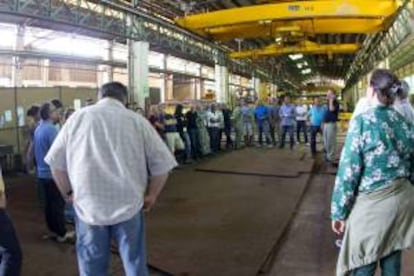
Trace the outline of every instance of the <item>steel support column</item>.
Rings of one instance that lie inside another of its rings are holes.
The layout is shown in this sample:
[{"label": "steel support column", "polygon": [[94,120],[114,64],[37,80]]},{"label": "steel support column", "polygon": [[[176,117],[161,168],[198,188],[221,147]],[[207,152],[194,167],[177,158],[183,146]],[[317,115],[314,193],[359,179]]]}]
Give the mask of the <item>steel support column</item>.
[{"label": "steel support column", "polygon": [[215,77],[216,97],[216,101],[220,103],[227,103],[229,99],[229,77],[228,68],[224,66],[217,64],[215,66]]},{"label": "steel support column", "polygon": [[129,40],[129,54],[128,71],[129,89],[131,97],[131,103],[135,103],[142,108],[146,108],[146,100],[149,96],[149,68],[148,64],[149,50],[149,43],[144,41],[135,41]]}]

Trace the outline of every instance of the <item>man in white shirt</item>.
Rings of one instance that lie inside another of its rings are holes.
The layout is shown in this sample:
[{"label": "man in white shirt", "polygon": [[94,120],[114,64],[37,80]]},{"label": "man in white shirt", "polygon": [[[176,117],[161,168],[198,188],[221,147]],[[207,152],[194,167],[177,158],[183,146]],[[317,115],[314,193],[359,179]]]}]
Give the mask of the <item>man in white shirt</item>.
[{"label": "man in white shirt", "polygon": [[221,127],[225,125],[224,124],[223,114],[221,110],[217,110],[215,104],[212,104],[210,109],[207,114],[207,119],[208,127],[210,135],[210,143],[212,152],[215,153],[219,151],[220,147],[221,140],[220,139],[220,135]]},{"label": "man in white shirt", "polygon": [[175,159],[150,123],[145,118],[125,108],[128,89],[117,81],[102,86],[99,92],[99,102],[92,106],[86,107],[73,114],[62,128],[45,159],[52,169],[53,176],[62,194],[68,202],[72,201],[76,212],[77,252],[80,275],[85,276],[107,275],[109,263],[111,238],[117,243],[124,267],[126,276],[148,276],[145,249],[143,211],[151,210],[166,182],[169,173],[177,164]]},{"label": "man in white shirt", "polygon": [[22,253],[20,245],[12,222],[6,211],[6,203],[5,188],[0,166],[0,275],[9,276],[18,276],[21,274],[22,258]]},{"label": "man in white shirt", "polygon": [[307,121],[308,109],[306,105],[305,106],[301,100],[298,105],[295,108],[296,124],[297,130],[296,135],[297,133],[297,141],[298,145],[301,141],[300,140],[300,136],[301,132],[303,132],[305,143],[308,144],[307,125]]}]

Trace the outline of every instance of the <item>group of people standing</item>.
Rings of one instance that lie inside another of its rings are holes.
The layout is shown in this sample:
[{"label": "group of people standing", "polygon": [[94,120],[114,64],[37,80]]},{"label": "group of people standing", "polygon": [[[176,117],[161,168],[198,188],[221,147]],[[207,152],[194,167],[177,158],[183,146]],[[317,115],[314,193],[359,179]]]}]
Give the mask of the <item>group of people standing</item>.
[{"label": "group of people standing", "polygon": [[[177,104],[174,112],[168,112],[164,104],[151,106],[147,117],[160,136],[166,143],[171,152],[177,155],[180,163],[187,163],[213,153],[220,151],[222,147],[222,140],[225,136],[225,148],[240,149],[244,146],[266,146],[270,148],[277,146],[284,148],[287,134],[289,136],[290,148],[293,149],[295,142],[295,127],[296,129],[296,143],[302,143],[301,138],[303,134],[303,143],[311,147],[312,156],[317,154],[316,139],[319,132],[323,137],[327,161],[334,163],[336,147],[336,124],[339,112],[339,103],[336,98],[334,92],[330,90],[327,95],[327,105],[322,105],[320,98],[315,97],[310,108],[301,102],[297,105],[291,104],[289,96],[284,96],[279,100],[266,104],[260,99],[255,106],[241,99],[232,111],[226,104],[199,104],[191,105],[185,114],[183,105]],[[257,133],[257,144],[255,139]],[[308,138],[310,134],[310,144]]]},{"label": "group of people standing", "polygon": [[149,111],[148,118],[149,120],[160,136],[166,143],[171,152],[177,154],[179,162],[188,163],[197,160],[207,155],[219,152],[222,148],[221,141],[224,133],[226,140],[226,148],[233,148],[233,141],[231,135],[232,126],[231,117],[231,110],[224,104],[212,104],[208,106],[200,104],[190,106],[189,110],[184,113],[183,105],[177,104],[174,112],[167,112],[164,104],[156,106],[152,106]]}]

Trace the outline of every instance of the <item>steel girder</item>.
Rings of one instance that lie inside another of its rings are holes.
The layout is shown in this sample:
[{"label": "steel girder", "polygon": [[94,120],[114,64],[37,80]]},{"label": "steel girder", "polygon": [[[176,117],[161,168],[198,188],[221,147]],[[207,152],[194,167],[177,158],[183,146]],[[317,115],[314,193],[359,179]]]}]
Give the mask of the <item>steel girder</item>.
[{"label": "steel girder", "polygon": [[[197,36],[169,22],[151,16],[126,6],[117,4],[106,0],[95,2],[84,0],[0,0],[0,21],[24,24],[30,22],[31,25],[46,28],[80,32],[92,36],[124,41],[128,39],[139,41],[148,41],[152,49],[211,66],[218,63],[228,66],[230,72],[247,76],[251,76],[252,68],[252,63],[235,61],[228,59],[228,49]],[[258,76],[264,80],[271,80],[272,76],[266,71],[261,71]]]},{"label": "steel girder", "polygon": [[371,34],[376,33],[383,29],[383,19],[360,19],[362,18],[350,19],[337,18],[335,19],[312,19],[287,21],[265,22],[259,22],[242,25],[218,27],[204,30],[202,31],[197,30],[195,31],[201,35],[210,36],[221,41],[228,41],[232,39],[249,39],[263,37],[274,37],[283,32],[283,28],[287,26],[296,27],[298,32],[302,32],[309,35],[326,34],[357,34],[355,33]]},{"label": "steel girder", "polygon": [[384,31],[369,37],[365,41],[353,62],[348,72],[346,79],[346,85],[345,89],[348,89],[358,82],[359,79],[373,69],[374,69],[377,63],[383,60],[391,54],[413,31],[411,27],[412,14],[407,4],[410,1],[405,1],[404,5],[400,7],[399,12],[395,18],[390,22],[388,28]]},{"label": "steel girder", "polygon": [[239,59],[246,58],[254,58],[266,56],[285,55],[297,53],[301,53],[305,55],[310,54],[325,54],[330,55],[340,53],[354,53],[359,50],[360,44],[320,44],[305,40],[300,42],[296,45],[290,46],[283,46],[275,44],[266,47],[261,49],[257,49],[230,53],[231,58]]}]

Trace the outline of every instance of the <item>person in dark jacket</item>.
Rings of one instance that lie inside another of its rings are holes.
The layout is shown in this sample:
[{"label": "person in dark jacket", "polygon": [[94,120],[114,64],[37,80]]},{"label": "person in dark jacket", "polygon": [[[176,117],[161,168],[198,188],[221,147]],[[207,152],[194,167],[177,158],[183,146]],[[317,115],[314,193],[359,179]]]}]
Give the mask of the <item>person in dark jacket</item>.
[{"label": "person in dark jacket", "polygon": [[232,124],[231,122],[232,112],[225,103],[222,106],[223,119],[224,123],[224,133],[226,136],[226,147],[229,148],[233,147],[233,142],[231,136]]},{"label": "person in dark jacket", "polygon": [[196,160],[202,157],[202,156],[199,131],[197,124],[198,116],[197,111],[196,111],[194,106],[191,106],[189,111],[185,115],[187,123],[187,132],[189,136],[191,145],[191,150],[193,158]]},{"label": "person in dark jacket", "polygon": [[177,131],[179,132],[180,136],[184,142],[185,146],[185,163],[191,163],[191,143],[190,138],[187,132],[187,121],[185,116],[183,112],[183,106],[179,103],[176,107],[174,115],[177,121]]}]

